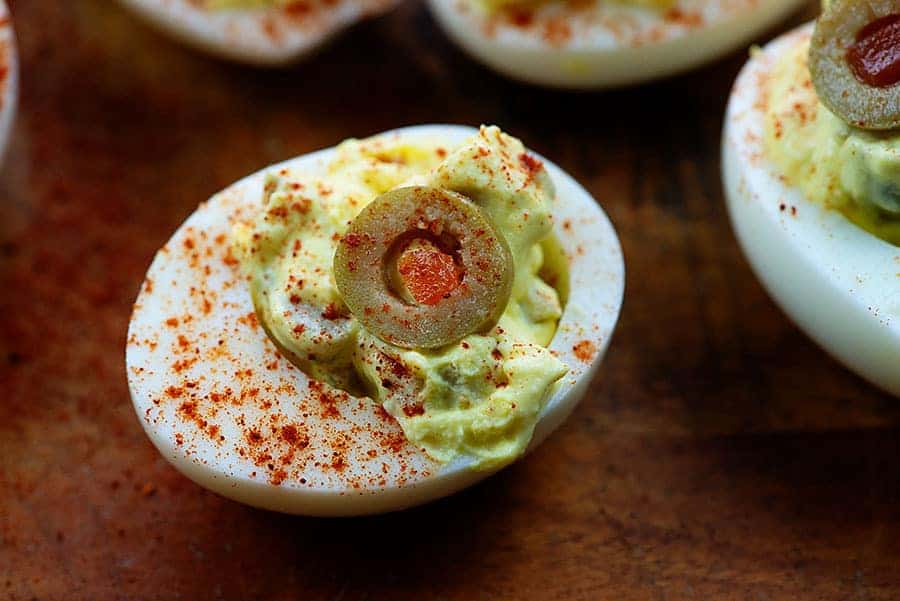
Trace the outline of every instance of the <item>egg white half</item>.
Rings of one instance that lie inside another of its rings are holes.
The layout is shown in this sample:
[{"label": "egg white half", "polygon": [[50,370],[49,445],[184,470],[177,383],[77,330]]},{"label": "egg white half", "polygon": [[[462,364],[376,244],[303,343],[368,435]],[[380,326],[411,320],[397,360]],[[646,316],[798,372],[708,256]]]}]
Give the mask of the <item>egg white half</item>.
[{"label": "egg white half", "polygon": [[190,0],[119,0],[126,6],[155,26],[189,45],[226,59],[248,64],[264,66],[277,66],[297,61],[316,49],[336,34],[364,18],[385,12],[397,4],[399,0],[309,0],[303,5],[311,7],[307,10],[278,7],[247,9],[209,10]]},{"label": "egg white half", "polygon": [[[254,214],[259,208],[266,173],[286,167],[309,174],[322,174],[335,153],[333,148],[306,155],[249,176],[203,203],[155,256],[133,310],[126,352],[128,379],[135,410],[149,437],[166,459],[195,482],[225,496],[258,507],[306,515],[358,515],[398,510],[450,494],[489,476],[489,472],[468,470],[467,459],[440,466],[406,441],[398,425],[369,399],[323,399],[309,379],[280,355],[256,322],[248,286],[229,250],[231,225]],[[621,308],[624,285],[624,265],[620,244],[611,223],[590,194],[560,168],[542,158],[556,186],[555,232],[569,261],[570,294],[550,349],[570,368],[545,406],[529,449],[537,445],[567,417],[586,390],[608,346]],[[435,139],[453,149],[478,130],[462,126],[428,125],[401,129],[383,134],[407,139]],[[296,445],[298,423],[306,439]]]},{"label": "egg white half", "polygon": [[658,11],[620,5],[608,0],[589,0],[573,9],[564,2],[550,2],[530,11],[526,22],[516,24],[506,17],[486,14],[477,6],[478,0],[428,0],[432,13],[451,39],[473,57],[499,72],[515,79],[546,86],[577,89],[623,86],[679,73],[714,59],[746,44],[757,35],[795,10],[805,0],[679,0],[674,9]]},{"label": "egg white half", "polygon": [[0,0],[0,158],[5,154],[14,125],[18,99],[18,62],[15,35],[11,16],[6,3]]},{"label": "egg white half", "polygon": [[766,157],[763,144],[765,83],[777,60],[795,45],[809,39],[814,25],[809,24],[775,40],[747,63],[735,84],[728,107],[723,136],[723,176],[729,213],[740,243],[755,272],[776,302],[813,340],[855,372],[889,392],[900,397],[900,249],[860,229],[841,214],[806,199],[798,189],[786,186]]}]

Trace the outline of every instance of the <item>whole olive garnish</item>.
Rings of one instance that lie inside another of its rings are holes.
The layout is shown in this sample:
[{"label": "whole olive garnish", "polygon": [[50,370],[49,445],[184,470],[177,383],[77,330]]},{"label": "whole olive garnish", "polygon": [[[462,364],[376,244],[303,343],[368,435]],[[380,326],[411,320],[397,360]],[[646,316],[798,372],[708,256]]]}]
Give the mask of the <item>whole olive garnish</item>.
[{"label": "whole olive garnish", "polygon": [[416,186],[395,189],[376,198],[360,212],[338,244],[333,265],[337,286],[347,306],[365,328],[386,342],[406,348],[433,349],[455,342],[474,332],[486,331],[494,326],[507,305],[513,282],[514,266],[508,244],[479,206],[462,195],[436,188]]},{"label": "whole olive garnish", "polygon": [[809,68],[818,95],[823,104],[836,115],[854,127],[872,130],[885,130],[900,127],[900,0],[833,0],[818,19],[810,45]]}]

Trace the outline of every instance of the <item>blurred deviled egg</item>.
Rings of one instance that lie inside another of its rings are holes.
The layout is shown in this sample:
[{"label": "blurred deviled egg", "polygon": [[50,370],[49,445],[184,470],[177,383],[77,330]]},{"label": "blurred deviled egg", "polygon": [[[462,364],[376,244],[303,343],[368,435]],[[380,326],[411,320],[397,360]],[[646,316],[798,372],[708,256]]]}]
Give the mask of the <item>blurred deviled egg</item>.
[{"label": "blurred deviled egg", "polygon": [[596,88],[628,85],[678,73],[712,60],[747,43],[755,36],[783,18],[802,4],[804,0],[428,0],[433,14],[450,37],[472,56],[496,70],[513,78],[536,84],[566,88]]},{"label": "blurred deviled egg", "polygon": [[726,118],[723,145],[723,174],[729,210],[738,238],[759,278],[779,304],[806,333],[840,361],[885,390],[900,396],[900,89],[900,0],[839,0],[828,4],[817,21],[781,37],[753,56],[735,83]]},{"label": "blurred deviled egg", "polygon": [[572,178],[495,127],[435,126],[401,129],[297,158],[248,177],[203,203],[156,255],[135,305],[128,334],[127,370],[134,407],[151,440],[171,463],[196,482],[226,496],[259,507],[310,515],[352,515],[397,510],[450,494],[508,465],[540,442],[567,417],[588,386],[610,341],[623,297],[624,267],[618,238],[601,208]]},{"label": "blurred deviled egg", "polygon": [[254,65],[275,66],[293,62],[304,57],[335,35],[359,21],[385,12],[397,4],[398,0],[119,0],[125,5],[160,29],[169,33],[187,44],[227,59]]},{"label": "blurred deviled egg", "polygon": [[18,64],[15,35],[13,28],[12,18],[6,4],[0,0],[0,159],[5,154],[14,124],[18,98]]}]

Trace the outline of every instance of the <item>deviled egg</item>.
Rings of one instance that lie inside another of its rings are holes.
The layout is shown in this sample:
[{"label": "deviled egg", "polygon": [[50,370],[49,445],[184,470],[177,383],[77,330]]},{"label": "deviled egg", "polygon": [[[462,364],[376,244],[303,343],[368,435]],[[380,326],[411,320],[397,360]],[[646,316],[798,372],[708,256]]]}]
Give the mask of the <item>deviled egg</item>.
[{"label": "deviled egg", "polygon": [[741,46],[800,6],[803,0],[428,0],[433,15],[451,38],[473,57],[505,75],[531,83],[564,88],[595,88],[627,85],[678,73],[714,59]]},{"label": "deviled egg", "polygon": [[900,395],[900,128],[900,72],[897,60],[900,42],[900,2],[894,0],[832,1],[818,21],[786,34],[754,54],[734,85],[726,118],[723,143],[723,175],[729,211],[737,236],[758,277],[785,312],[818,344],[857,373],[894,395]]},{"label": "deviled egg", "polygon": [[127,342],[128,379],[135,409],[150,439],[173,465],[194,481],[223,495],[258,507],[309,515],[354,515],[401,509],[453,493],[514,462],[564,421],[585,391],[608,346],[623,299],[624,267],[620,245],[610,222],[591,196],[568,175],[495,127],[433,126],[410,127],[343,144],[270,167],[233,185],[199,207],[154,258],[134,307]]},{"label": "deviled egg", "polygon": [[333,36],[359,21],[385,12],[397,4],[397,0],[119,0],[125,5],[157,27],[187,44],[221,57],[248,64],[275,66],[297,61],[316,49]]},{"label": "deviled egg", "polygon": [[15,35],[11,16],[6,3],[0,0],[0,157],[4,156],[14,124],[17,106],[18,88],[18,64]]}]

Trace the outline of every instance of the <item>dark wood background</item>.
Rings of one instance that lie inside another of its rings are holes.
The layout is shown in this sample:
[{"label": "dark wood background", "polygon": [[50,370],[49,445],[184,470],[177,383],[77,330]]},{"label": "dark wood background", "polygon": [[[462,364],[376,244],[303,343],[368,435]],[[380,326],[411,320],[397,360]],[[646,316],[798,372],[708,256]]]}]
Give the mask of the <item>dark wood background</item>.
[{"label": "dark wood background", "polygon": [[[108,0],[13,1],[22,59],[21,111],[0,187],[0,598],[19,599],[448,599],[895,599],[900,597],[899,404],[842,368],[804,337],[769,300],[738,250],[724,212],[719,173],[719,135],[728,89],[745,57],[744,51],[692,74],[628,91],[581,94],[539,90],[506,81],[470,61],[447,42],[422,6],[410,2],[386,18],[363,25],[299,67],[269,73],[225,64],[183,49],[149,30]],[[123,352],[129,310],[152,254],[199,202],[234,180],[271,162],[397,126],[426,122],[497,123],[561,165],[589,188],[618,227],[629,267],[622,320],[600,375],[570,421],[533,455],[474,489],[419,509],[373,518],[341,520],[304,519],[254,510],[209,494],[168,467],[146,439],[132,411],[126,387]]]}]

